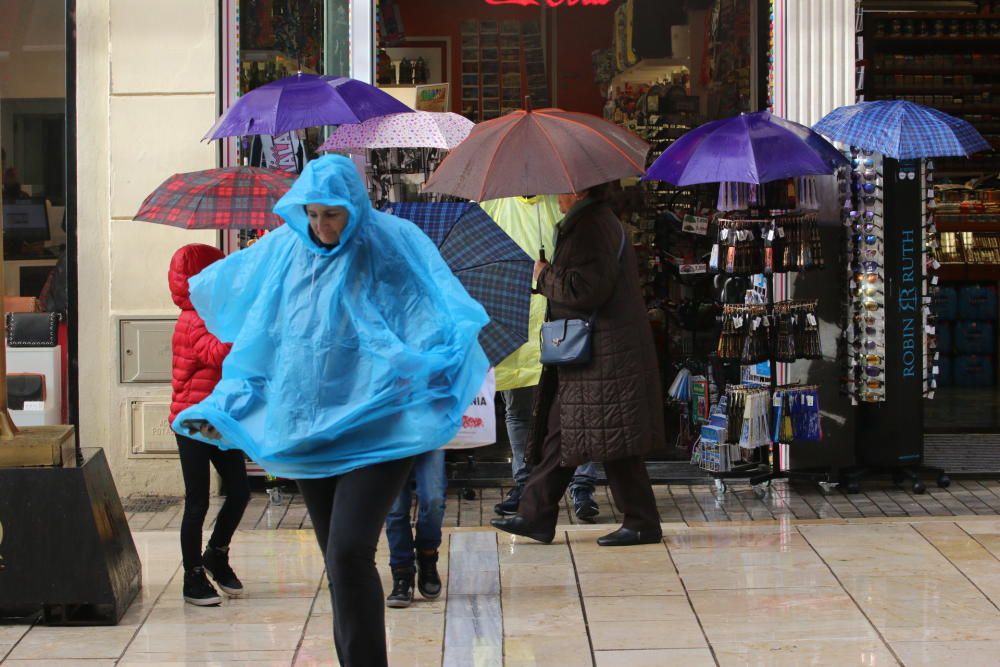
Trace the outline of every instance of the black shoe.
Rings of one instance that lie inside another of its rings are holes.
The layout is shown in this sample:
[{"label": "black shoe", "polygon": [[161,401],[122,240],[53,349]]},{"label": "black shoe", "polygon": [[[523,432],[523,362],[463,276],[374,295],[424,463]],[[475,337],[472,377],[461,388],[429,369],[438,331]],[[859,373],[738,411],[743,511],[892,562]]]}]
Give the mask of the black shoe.
[{"label": "black shoe", "polygon": [[221,604],[221,598],[216,590],[209,581],[203,567],[197,567],[184,572],[183,597],[186,602],[198,606],[217,606]]},{"label": "black shoe", "polygon": [[501,516],[509,516],[517,514],[520,502],[524,489],[524,485],[515,485],[508,493],[504,500],[494,506],[494,512]]},{"label": "black shoe", "polygon": [[386,606],[393,608],[407,608],[412,604],[414,595],[413,590],[414,586],[415,572],[413,567],[401,568],[393,569],[393,588],[386,601]]},{"label": "black shoe", "polygon": [[228,556],[229,548],[217,548],[209,546],[205,551],[203,555],[204,568],[226,594],[232,597],[237,597],[242,595],[244,589],[242,583],[230,566]]},{"label": "black shoe", "polygon": [[544,543],[548,544],[552,542],[555,536],[554,529],[546,531],[535,530],[519,515],[515,515],[510,517],[500,518],[491,520],[491,525],[495,528],[502,531],[516,535],[523,536]]},{"label": "black shoe", "polygon": [[418,551],[417,556],[417,587],[420,593],[425,599],[432,600],[436,599],[440,596],[442,588],[441,580],[437,569],[438,557],[438,552],[436,551],[432,554],[423,554]]},{"label": "black shoe", "polygon": [[571,495],[574,505],[574,511],[578,519],[585,522],[593,523],[595,517],[599,516],[599,506],[593,497],[594,489],[587,487],[577,487],[572,490]]},{"label": "black shoe", "polygon": [[662,533],[659,529],[642,531],[638,531],[623,527],[607,535],[601,537],[597,540],[598,546],[631,546],[647,544],[654,544],[662,541]]}]

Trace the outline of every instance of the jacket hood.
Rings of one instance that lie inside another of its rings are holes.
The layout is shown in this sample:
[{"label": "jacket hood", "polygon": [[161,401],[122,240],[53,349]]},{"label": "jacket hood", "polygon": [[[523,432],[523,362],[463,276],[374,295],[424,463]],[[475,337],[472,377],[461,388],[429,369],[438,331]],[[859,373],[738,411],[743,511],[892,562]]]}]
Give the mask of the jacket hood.
[{"label": "jacket hood", "polygon": [[215,247],[203,244],[189,244],[177,250],[171,260],[168,273],[168,283],[174,303],[183,310],[193,310],[194,308],[190,301],[189,284],[189,278],[196,275],[213,263],[226,257],[222,251]]},{"label": "jacket hood", "polygon": [[[288,226],[296,233],[311,252],[324,256],[334,256],[349,244],[361,225],[366,224],[371,217],[373,209],[368,198],[368,194],[355,165],[350,159],[337,155],[328,155],[310,162],[288,192],[275,206],[274,212],[285,220]],[[349,218],[338,245],[332,248],[325,248],[315,241],[309,231],[309,219],[303,207],[309,204],[319,204],[332,207],[339,206],[348,210]]]}]

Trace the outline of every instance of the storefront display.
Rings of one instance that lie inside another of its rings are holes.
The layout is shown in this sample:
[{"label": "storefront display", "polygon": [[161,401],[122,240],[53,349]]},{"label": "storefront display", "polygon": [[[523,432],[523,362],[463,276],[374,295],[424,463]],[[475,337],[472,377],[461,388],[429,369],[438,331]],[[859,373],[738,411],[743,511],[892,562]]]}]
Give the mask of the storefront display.
[{"label": "storefront display", "polygon": [[[1000,64],[1000,2],[985,1],[935,4],[925,12],[917,1],[907,12],[876,11],[869,2],[861,3],[858,78],[859,96],[866,100],[886,99],[907,100],[934,107],[970,122],[992,146],[970,157],[937,157],[924,163],[927,195],[932,195],[936,276],[927,292],[939,321],[930,325],[938,348],[929,356],[928,367],[939,373],[928,381],[928,393],[934,393],[935,400],[927,404],[925,430],[937,463],[961,459],[966,470],[990,468],[988,449],[1000,447],[1000,440],[990,434],[1000,434],[1000,422],[993,407],[1000,398],[998,383],[998,339],[989,325],[997,316],[991,305],[1000,280],[1000,178],[1000,106],[996,98],[996,76]],[[970,461],[966,445],[954,435],[977,431],[984,448],[980,464]],[[980,298],[984,308],[960,314],[955,307],[963,293],[967,300]],[[958,337],[959,328],[972,337]],[[962,410],[973,404],[983,409]]]}]

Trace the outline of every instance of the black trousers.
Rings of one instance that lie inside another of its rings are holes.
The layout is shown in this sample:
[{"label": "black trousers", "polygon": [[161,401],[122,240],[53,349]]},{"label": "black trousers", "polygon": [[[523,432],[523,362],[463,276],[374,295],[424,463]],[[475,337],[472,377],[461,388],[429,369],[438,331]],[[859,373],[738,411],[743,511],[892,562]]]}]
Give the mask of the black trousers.
[{"label": "black trousers", "polygon": [[[559,398],[557,394],[550,408],[546,437],[543,443],[541,461],[532,470],[520,502],[519,513],[530,525],[543,529],[554,528],[558,522],[560,502],[573,478],[575,468],[560,466],[561,444],[562,439]],[[660,518],[647,470],[642,457],[629,457],[603,462],[616,507],[623,516],[623,526],[630,529],[643,531],[660,529]]]},{"label": "black trousers", "polygon": [[209,506],[211,466],[215,467],[222,479],[226,494],[226,498],[218,514],[208,546],[219,548],[228,547],[249,502],[250,491],[243,451],[236,450],[223,451],[219,448],[176,434],[185,488],[185,501],[180,533],[184,569],[188,570],[202,565],[202,533]]},{"label": "black trousers", "polygon": [[311,519],[320,547],[324,554],[334,616],[333,626],[334,638],[340,664],[346,667],[387,667],[383,590],[375,562],[377,545],[388,512],[408,479],[414,460],[409,458],[366,467],[335,477],[297,481]]}]

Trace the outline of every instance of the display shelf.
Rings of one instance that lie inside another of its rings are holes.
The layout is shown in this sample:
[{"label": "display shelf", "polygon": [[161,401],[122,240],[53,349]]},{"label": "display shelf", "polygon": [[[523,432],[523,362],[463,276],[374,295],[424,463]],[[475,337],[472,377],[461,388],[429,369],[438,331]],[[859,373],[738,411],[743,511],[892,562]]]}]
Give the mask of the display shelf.
[{"label": "display shelf", "polygon": [[866,40],[890,42],[960,42],[964,43],[973,42],[983,42],[1000,44],[1000,36],[996,35],[986,36],[967,36],[963,35],[957,36],[946,35],[934,36],[865,36]]},{"label": "display shelf", "polygon": [[966,264],[943,264],[936,272],[939,280],[948,281],[960,281],[964,280],[973,281],[1000,281],[1000,265],[984,264]]},{"label": "display shelf", "polygon": [[679,69],[686,69],[690,72],[691,64],[690,58],[662,58],[658,59],[645,59],[618,73],[612,78],[612,85],[616,86],[620,83],[642,81],[651,81],[659,75],[665,75]]},{"label": "display shelf", "polygon": [[940,214],[935,216],[935,223],[939,232],[1000,232],[1000,214]]},{"label": "display shelf", "polygon": [[863,60],[857,63],[870,68],[872,73],[890,75],[900,74],[919,75],[953,75],[957,74],[970,75],[983,75],[1000,74],[1000,66],[985,66],[967,65],[932,67],[917,67],[913,68],[901,67],[890,67],[874,65]]}]

